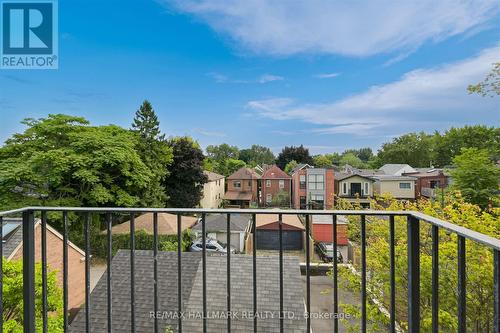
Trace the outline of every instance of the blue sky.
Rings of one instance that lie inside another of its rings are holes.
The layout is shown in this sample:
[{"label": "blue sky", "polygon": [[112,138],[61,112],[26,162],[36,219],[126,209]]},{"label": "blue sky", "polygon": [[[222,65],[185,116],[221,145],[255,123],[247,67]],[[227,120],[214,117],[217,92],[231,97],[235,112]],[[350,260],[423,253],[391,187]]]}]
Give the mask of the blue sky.
[{"label": "blue sky", "polygon": [[471,96],[466,93],[466,85],[482,80],[494,61],[500,61],[500,1],[400,1],[288,1],[253,0],[235,1],[59,0],[59,70],[0,70],[0,139],[4,140],[24,127],[18,123],[25,117],[43,117],[50,113],[63,113],[84,116],[95,124],[117,124],[128,128],[138,107],[144,99],[149,99],[158,113],[163,131],[168,135],[191,135],[203,146],[225,142],[244,148],[254,144],[265,145],[278,152],[283,146],[305,144],[315,154],[368,146],[375,149],[395,136],[411,131],[434,131],[467,124],[500,125],[500,99]]}]

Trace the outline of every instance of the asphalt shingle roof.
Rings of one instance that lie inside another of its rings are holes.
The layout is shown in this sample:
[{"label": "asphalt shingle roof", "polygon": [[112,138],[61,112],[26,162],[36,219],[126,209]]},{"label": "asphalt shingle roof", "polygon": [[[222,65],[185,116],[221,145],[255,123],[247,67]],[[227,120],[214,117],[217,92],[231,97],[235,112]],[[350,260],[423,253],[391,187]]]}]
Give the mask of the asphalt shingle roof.
[{"label": "asphalt shingle roof", "polygon": [[[216,215],[207,215],[205,223],[206,223],[206,232],[227,231],[227,214],[218,214]],[[249,225],[250,217],[249,215],[239,214],[231,214],[230,223],[230,231],[245,231]],[[201,231],[202,227],[201,221],[191,229]]]},{"label": "asphalt shingle roof", "polygon": [[[231,301],[233,314],[232,325],[232,332],[253,332],[253,318],[250,313],[253,309],[252,257],[244,255],[231,255]],[[259,313],[268,313],[267,318],[258,318],[258,332],[279,332],[279,260],[277,256],[258,256],[257,261],[257,303]],[[182,253],[182,293],[184,318],[183,323],[183,332],[202,332],[202,273],[200,253]],[[149,316],[153,308],[153,251],[135,251],[135,319],[137,332],[153,332],[154,319]],[[120,250],[112,260],[112,306],[113,332],[130,332],[130,251]],[[209,314],[207,324],[209,332],[227,332],[227,318],[217,318],[216,314],[227,311],[226,299],[227,281],[226,269],[227,256],[207,256],[207,307]],[[284,312],[294,314],[284,319],[285,332],[305,332],[303,289],[298,258],[286,256],[283,261],[284,277]],[[177,252],[158,252],[158,266],[159,310],[163,313],[177,311]],[[91,301],[91,332],[107,332],[107,285],[105,272],[90,296]],[[70,327],[70,332],[85,332],[85,311],[82,307]],[[160,332],[164,332],[168,325],[177,333],[177,319],[164,317],[158,320]]]},{"label": "asphalt shingle roof", "polygon": [[3,254],[6,259],[13,254],[17,247],[21,244],[23,240],[22,225],[22,220],[14,218],[3,218],[3,227],[7,224],[18,224],[19,226],[16,231],[11,234],[8,238],[5,243],[2,240]]}]

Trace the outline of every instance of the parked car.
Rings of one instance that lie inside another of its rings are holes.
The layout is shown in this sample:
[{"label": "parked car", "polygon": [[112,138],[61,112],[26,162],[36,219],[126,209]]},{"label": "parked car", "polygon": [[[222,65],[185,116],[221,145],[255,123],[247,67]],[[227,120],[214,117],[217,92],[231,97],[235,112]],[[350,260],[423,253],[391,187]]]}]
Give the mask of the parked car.
[{"label": "parked car", "polygon": [[[333,244],[329,243],[317,242],[315,244],[316,253],[317,252],[321,260],[325,262],[332,262],[333,260]],[[337,263],[341,263],[343,262],[343,258],[341,253],[338,248],[337,250],[336,257]]]},{"label": "parked car", "polygon": [[[223,247],[217,240],[209,238],[205,239],[206,245],[206,251],[209,252],[217,252],[223,254],[227,253],[227,248]],[[190,251],[193,252],[201,252],[203,248],[203,243],[201,238],[199,238],[194,241],[190,247]],[[234,247],[229,250],[233,253],[235,252]]]}]

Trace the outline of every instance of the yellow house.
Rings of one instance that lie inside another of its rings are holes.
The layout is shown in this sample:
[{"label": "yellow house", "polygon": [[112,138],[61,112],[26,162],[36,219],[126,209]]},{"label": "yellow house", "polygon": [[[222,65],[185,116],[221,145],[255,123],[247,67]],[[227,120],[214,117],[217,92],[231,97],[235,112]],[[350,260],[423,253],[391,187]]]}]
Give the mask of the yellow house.
[{"label": "yellow house", "polygon": [[374,187],[374,193],[380,195],[389,194],[393,197],[397,199],[406,199],[411,200],[415,199],[415,185],[416,179],[415,177],[405,176],[379,175],[373,176],[375,180]]},{"label": "yellow house", "polygon": [[335,179],[337,182],[336,191],[337,189],[337,197],[348,201],[352,203],[357,203],[366,208],[370,208],[370,200],[373,195],[373,185],[374,181],[372,178],[358,174],[350,173],[338,173],[335,175]]},{"label": "yellow house", "polygon": [[200,202],[200,207],[209,209],[212,208],[217,208],[221,207],[222,201],[224,197],[225,191],[225,180],[224,176],[210,171],[204,171],[204,173],[208,178],[208,182],[204,184],[203,192],[203,196]]}]

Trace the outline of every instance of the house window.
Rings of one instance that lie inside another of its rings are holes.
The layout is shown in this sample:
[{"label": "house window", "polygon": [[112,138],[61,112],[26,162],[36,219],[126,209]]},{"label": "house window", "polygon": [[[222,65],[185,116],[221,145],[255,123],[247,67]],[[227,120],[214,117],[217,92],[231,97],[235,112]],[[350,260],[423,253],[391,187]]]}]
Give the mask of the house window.
[{"label": "house window", "polygon": [[307,207],[306,197],[304,196],[300,196],[300,209],[306,209]]},{"label": "house window", "polygon": [[312,207],[314,209],[323,209],[324,201],[324,196],[322,195],[311,195],[311,201],[314,203]]},{"label": "house window", "polygon": [[248,181],[248,186],[251,187],[252,185],[252,181]]},{"label": "house window", "polygon": [[324,176],[322,175],[310,175],[309,178],[309,189],[314,190],[323,190],[324,188]]},{"label": "house window", "polygon": [[364,195],[368,195],[369,193],[369,185],[366,181],[364,184]]},{"label": "house window", "polygon": [[402,189],[411,189],[411,183],[407,182],[400,182],[399,184],[399,188]]},{"label": "house window", "polygon": [[271,187],[271,180],[266,180],[266,187]]},{"label": "house window", "polygon": [[347,194],[347,183],[343,183],[343,194]]},{"label": "house window", "polygon": [[234,187],[237,188],[241,188],[241,181],[234,181],[233,184]]},{"label": "house window", "polygon": [[272,196],[271,194],[267,194],[266,197],[266,203],[268,203],[268,204],[272,202]]},{"label": "house window", "polygon": [[435,189],[435,188],[439,188],[440,186],[440,181],[438,180],[433,180],[431,181],[430,182],[430,188]]},{"label": "house window", "polygon": [[306,189],[306,176],[304,175],[300,175],[300,189]]},{"label": "house window", "polygon": [[282,189],[284,188],[284,180],[279,180],[279,188]]}]

